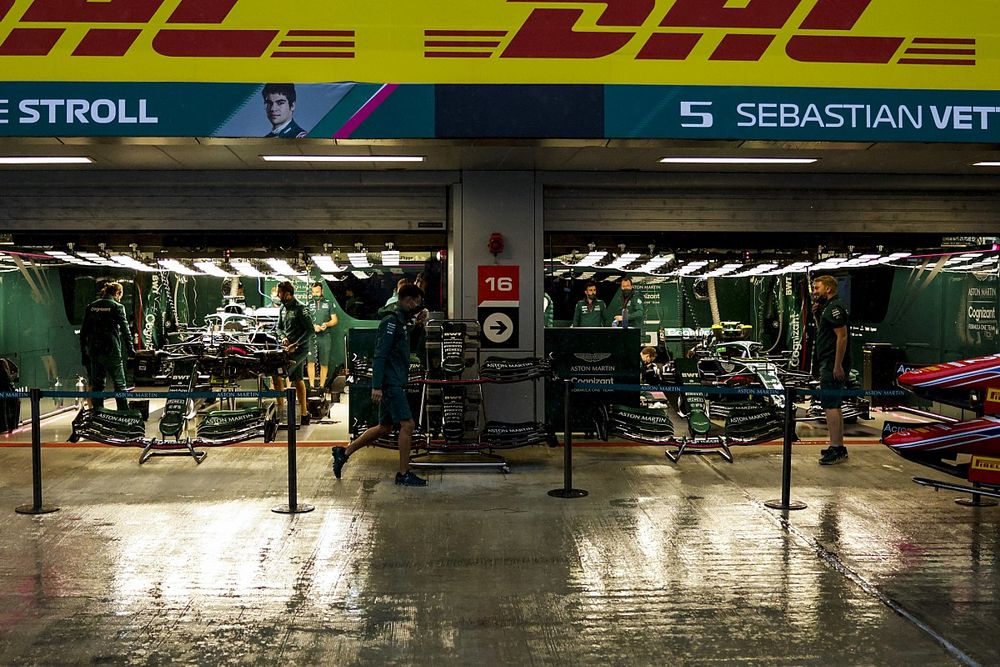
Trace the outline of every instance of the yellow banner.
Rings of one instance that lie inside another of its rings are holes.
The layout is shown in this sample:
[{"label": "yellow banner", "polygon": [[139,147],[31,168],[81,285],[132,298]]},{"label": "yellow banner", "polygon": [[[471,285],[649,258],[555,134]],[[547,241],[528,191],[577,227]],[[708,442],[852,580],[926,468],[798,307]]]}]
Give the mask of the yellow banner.
[{"label": "yellow banner", "polygon": [[0,67],[8,81],[219,82],[292,81],[302,83],[348,81],[407,83],[570,83],[997,90],[1000,86],[1000,2],[989,0],[918,1],[908,0],[388,0],[380,3],[336,0],[59,0],[0,0]]}]

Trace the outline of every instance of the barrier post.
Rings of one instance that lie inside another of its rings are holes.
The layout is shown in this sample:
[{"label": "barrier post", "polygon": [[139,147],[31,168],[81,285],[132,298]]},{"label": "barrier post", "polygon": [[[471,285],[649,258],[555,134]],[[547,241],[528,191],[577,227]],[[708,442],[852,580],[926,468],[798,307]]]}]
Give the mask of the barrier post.
[{"label": "barrier post", "polygon": [[15,512],[21,514],[35,515],[51,513],[59,510],[59,507],[49,506],[44,506],[42,498],[41,442],[40,411],[41,390],[37,388],[31,388],[29,397],[31,415],[32,463],[33,504],[15,507]]},{"label": "barrier post", "polygon": [[272,511],[276,513],[289,514],[306,513],[315,510],[314,506],[306,504],[299,504],[297,500],[297,475],[296,452],[296,430],[298,426],[298,421],[296,415],[296,394],[294,386],[290,386],[286,391],[287,413],[288,488],[289,498],[288,504],[273,507]]},{"label": "barrier post", "polygon": [[558,489],[550,490],[547,495],[554,497],[565,498],[580,498],[589,495],[586,490],[572,488],[572,434],[570,402],[571,398],[571,380],[564,380],[564,481],[564,486]]},{"label": "barrier post", "polygon": [[792,444],[795,437],[795,387],[785,387],[784,393],[785,407],[785,413],[782,464],[782,495],[780,500],[769,500],[764,503],[767,507],[784,511],[805,509],[807,505],[801,502],[791,500],[791,466]]}]

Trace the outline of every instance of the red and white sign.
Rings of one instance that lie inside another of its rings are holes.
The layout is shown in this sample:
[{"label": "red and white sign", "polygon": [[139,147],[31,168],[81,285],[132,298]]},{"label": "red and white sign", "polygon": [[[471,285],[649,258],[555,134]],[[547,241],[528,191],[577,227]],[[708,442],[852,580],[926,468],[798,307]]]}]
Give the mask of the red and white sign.
[{"label": "red and white sign", "polygon": [[519,266],[484,265],[478,267],[478,304],[479,308],[488,307],[519,307]]}]

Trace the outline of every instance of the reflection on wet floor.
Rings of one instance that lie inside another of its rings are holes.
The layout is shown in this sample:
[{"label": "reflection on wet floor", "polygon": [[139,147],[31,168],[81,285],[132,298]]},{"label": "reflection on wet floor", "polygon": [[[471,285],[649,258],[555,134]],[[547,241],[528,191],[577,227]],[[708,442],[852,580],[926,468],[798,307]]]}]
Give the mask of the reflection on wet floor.
[{"label": "reflection on wet floor", "polygon": [[[737,448],[735,464],[693,456],[671,465],[658,447],[584,448],[575,453],[575,485],[591,492],[578,501],[549,498],[545,492],[561,484],[561,450],[536,447],[511,452],[512,474],[450,470],[431,473],[427,489],[394,487],[394,452],[367,450],[352,458],[338,483],[329,472],[329,451],[316,446],[299,452],[299,496],[318,510],[291,518],[268,511],[286,494],[285,452],[276,448],[217,449],[200,467],[185,459],[157,459],[138,467],[132,451],[98,447],[44,449],[45,500],[64,509],[44,518],[13,515],[13,507],[31,499],[29,450],[0,448],[0,500],[10,513],[0,543],[0,664],[432,664],[699,664],[725,662],[757,664],[959,664],[963,655],[987,665],[1000,661],[1000,646],[993,639],[1000,628],[1000,509],[969,509],[908,481],[919,469],[879,445],[854,446],[848,463],[828,469],[816,466],[817,447],[799,446],[795,452],[793,496],[810,506],[785,518],[761,504],[779,493],[780,447]],[[925,628],[892,611],[886,600],[899,605]],[[955,646],[950,653],[934,635]]]}]

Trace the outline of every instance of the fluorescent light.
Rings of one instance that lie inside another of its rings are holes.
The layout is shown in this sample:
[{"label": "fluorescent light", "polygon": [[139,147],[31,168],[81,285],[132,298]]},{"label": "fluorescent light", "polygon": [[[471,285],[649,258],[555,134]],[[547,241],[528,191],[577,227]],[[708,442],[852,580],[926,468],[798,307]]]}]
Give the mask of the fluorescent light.
[{"label": "fluorescent light", "polygon": [[246,277],[260,278],[266,275],[247,261],[243,260],[230,260],[230,266],[240,275]]},{"label": "fluorescent light", "polygon": [[322,278],[325,280],[333,282],[338,282],[342,280],[342,278],[332,274],[322,274]]},{"label": "fluorescent light", "polygon": [[158,264],[162,267],[172,272],[184,275],[201,275],[200,273],[191,269],[175,259],[163,259],[158,261]]},{"label": "fluorescent light", "polygon": [[296,270],[290,266],[288,262],[282,259],[273,258],[269,258],[265,261],[278,273],[283,275],[298,276],[305,275],[301,272]]},{"label": "fluorescent light", "polygon": [[45,165],[68,164],[92,164],[93,160],[88,157],[22,157],[14,156],[12,157],[0,157],[0,165]]},{"label": "fluorescent light", "polygon": [[612,270],[620,270],[638,260],[641,255],[638,253],[624,253],[618,257],[615,261],[602,268]]},{"label": "fluorescent light", "polygon": [[750,165],[791,165],[812,164],[819,161],[815,158],[758,158],[736,157],[732,158],[718,157],[678,157],[674,158],[664,158],[659,161],[665,164],[712,164],[735,165],[741,164]]},{"label": "fluorescent light", "polygon": [[154,272],[159,270],[138,261],[131,257],[126,255],[113,255],[110,259],[124,267],[143,272]]},{"label": "fluorescent light", "polygon": [[983,162],[974,163],[972,166],[981,167],[1000,167],[1000,162],[994,161],[985,161]]},{"label": "fluorescent light", "polygon": [[330,256],[324,255],[315,255],[311,258],[314,263],[322,272],[329,273],[337,273],[345,271],[346,267],[340,267]]},{"label": "fluorescent light", "polygon": [[328,162],[335,163],[398,162],[411,163],[425,161],[425,156],[391,156],[381,155],[377,156],[371,155],[366,156],[350,155],[261,155],[261,160],[269,162]]},{"label": "fluorescent light", "polygon": [[223,270],[212,261],[203,260],[194,262],[195,266],[208,275],[225,278],[231,277],[231,274]]},{"label": "fluorescent light", "polygon": [[356,278],[364,280],[364,279],[368,279],[370,277],[368,274],[363,271],[352,271],[352,273]]},{"label": "fluorescent light", "polygon": [[370,268],[371,266],[366,252],[353,252],[348,254],[348,258],[353,266],[357,268]]},{"label": "fluorescent light", "polygon": [[381,258],[383,266],[399,266],[400,262],[400,252],[397,250],[385,250],[381,252]]},{"label": "fluorescent light", "polygon": [[592,251],[585,257],[572,266],[583,267],[588,267],[593,266],[604,258],[608,254],[607,251]]}]

